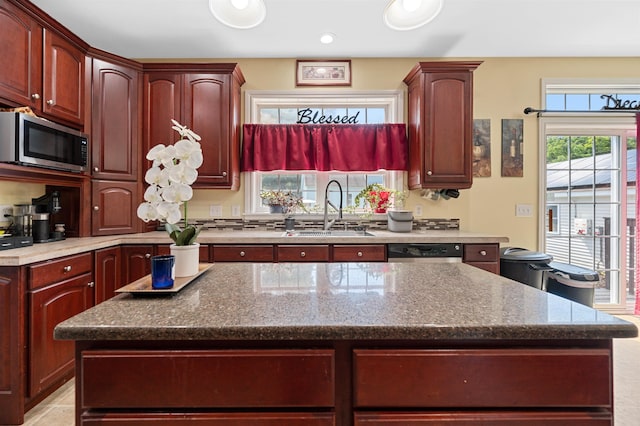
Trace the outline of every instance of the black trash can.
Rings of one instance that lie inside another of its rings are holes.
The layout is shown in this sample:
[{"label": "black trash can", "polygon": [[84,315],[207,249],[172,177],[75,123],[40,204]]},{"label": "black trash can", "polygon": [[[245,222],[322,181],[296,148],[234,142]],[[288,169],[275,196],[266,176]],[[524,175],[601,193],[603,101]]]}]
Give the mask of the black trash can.
[{"label": "black trash can", "polygon": [[593,308],[595,288],[600,280],[599,274],[596,271],[574,265],[558,262],[550,262],[549,265],[550,270],[546,272],[546,288],[547,292],[554,294]]},{"label": "black trash can", "polygon": [[548,264],[553,260],[552,256],[544,253],[534,252],[523,248],[511,247],[501,248],[500,265],[500,275],[511,279],[542,290],[544,282],[544,271],[549,269]]}]

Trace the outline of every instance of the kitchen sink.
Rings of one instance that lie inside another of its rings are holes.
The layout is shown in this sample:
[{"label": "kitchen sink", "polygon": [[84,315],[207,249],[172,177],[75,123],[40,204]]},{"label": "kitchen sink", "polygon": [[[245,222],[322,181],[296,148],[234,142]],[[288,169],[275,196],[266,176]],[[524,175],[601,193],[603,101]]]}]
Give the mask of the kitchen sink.
[{"label": "kitchen sink", "polygon": [[307,231],[285,231],[283,236],[300,237],[346,237],[369,236],[373,236],[375,235],[366,231],[346,230],[309,230]]}]

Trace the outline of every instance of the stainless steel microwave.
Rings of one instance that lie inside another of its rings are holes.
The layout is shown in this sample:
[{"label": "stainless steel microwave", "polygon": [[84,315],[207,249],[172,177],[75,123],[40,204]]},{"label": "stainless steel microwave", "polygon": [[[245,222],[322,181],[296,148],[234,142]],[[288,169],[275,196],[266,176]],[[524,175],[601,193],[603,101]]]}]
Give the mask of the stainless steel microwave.
[{"label": "stainless steel microwave", "polygon": [[88,136],[77,130],[51,122],[47,120],[22,113],[12,112],[0,112],[0,162],[5,162],[50,168],[66,171],[77,172],[84,172],[88,169],[89,143]]}]

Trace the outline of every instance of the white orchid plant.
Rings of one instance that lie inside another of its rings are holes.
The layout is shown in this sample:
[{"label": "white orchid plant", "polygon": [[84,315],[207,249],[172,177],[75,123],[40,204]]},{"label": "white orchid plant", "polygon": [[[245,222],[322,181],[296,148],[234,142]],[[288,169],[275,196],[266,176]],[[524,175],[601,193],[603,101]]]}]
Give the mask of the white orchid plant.
[{"label": "white orchid plant", "polygon": [[[172,119],[173,128],[181,137],[175,144],[166,146],[162,144],[155,145],[148,153],[146,158],[153,162],[151,168],[145,173],[145,180],[149,185],[144,195],[145,202],[141,203],[137,210],[137,216],[146,222],[154,220],[166,221],[165,228],[176,245],[181,246],[193,244],[200,230],[193,225],[189,225],[187,219],[187,201],[193,197],[193,191],[191,186],[198,176],[197,168],[201,166],[203,162],[202,150],[199,142],[202,138],[191,130]],[[184,230],[176,224],[184,218]],[[182,206],[184,211],[184,216],[181,211]]]}]

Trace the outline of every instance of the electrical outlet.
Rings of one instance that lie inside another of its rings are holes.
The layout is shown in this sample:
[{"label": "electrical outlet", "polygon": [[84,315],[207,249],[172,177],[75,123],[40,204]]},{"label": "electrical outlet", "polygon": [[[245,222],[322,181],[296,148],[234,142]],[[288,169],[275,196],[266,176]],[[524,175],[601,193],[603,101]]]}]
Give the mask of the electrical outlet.
[{"label": "electrical outlet", "polygon": [[529,204],[516,204],[516,216],[521,217],[529,217],[533,216],[533,206]]},{"label": "electrical outlet", "polygon": [[0,205],[0,221],[7,221],[8,219],[7,215],[10,216],[14,215],[13,214],[13,207],[9,205]]},{"label": "electrical outlet", "polygon": [[240,217],[241,215],[240,210],[240,206],[238,205],[232,205],[232,217]]},{"label": "electrical outlet", "polygon": [[423,214],[422,205],[416,205],[415,208],[414,212],[416,216],[422,216]]},{"label": "electrical outlet", "polygon": [[214,204],[210,205],[210,217],[222,217],[222,205],[219,205]]}]

